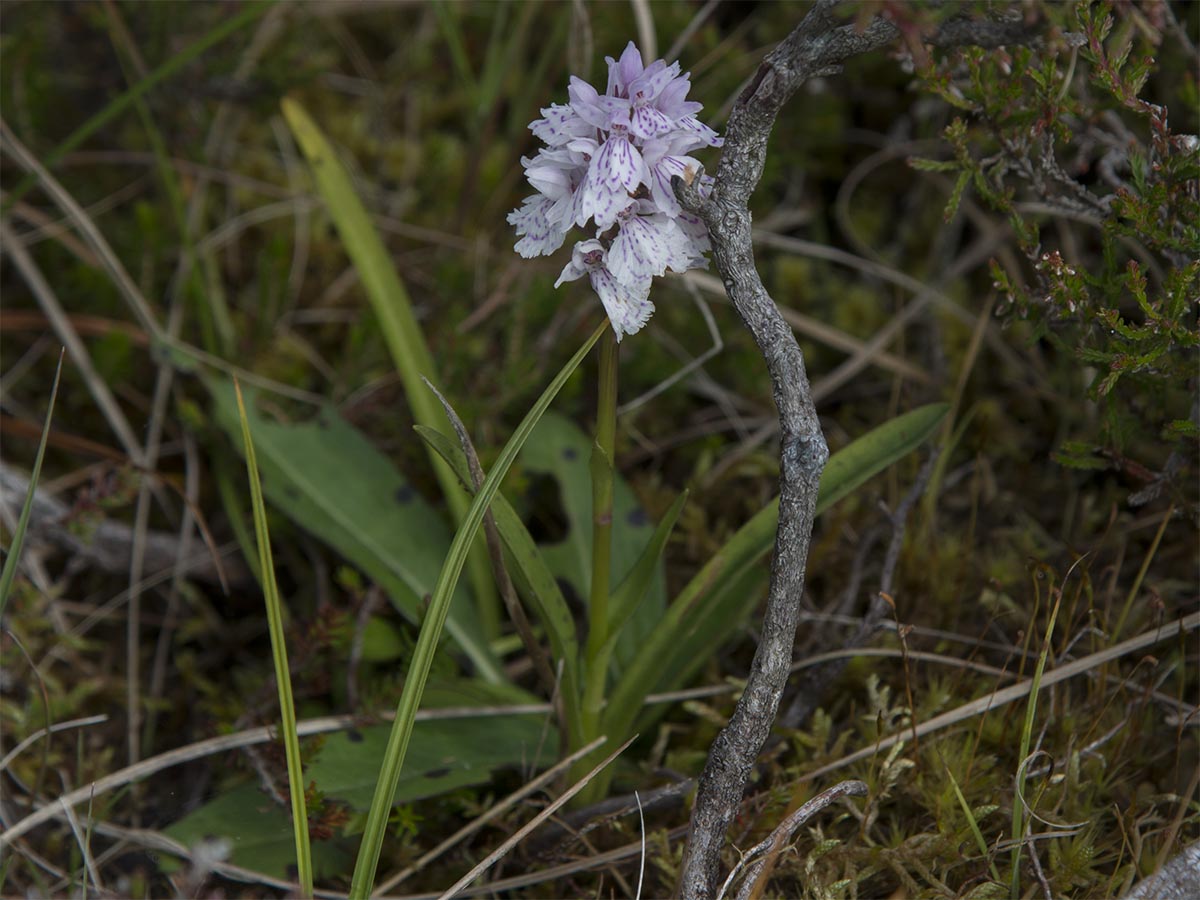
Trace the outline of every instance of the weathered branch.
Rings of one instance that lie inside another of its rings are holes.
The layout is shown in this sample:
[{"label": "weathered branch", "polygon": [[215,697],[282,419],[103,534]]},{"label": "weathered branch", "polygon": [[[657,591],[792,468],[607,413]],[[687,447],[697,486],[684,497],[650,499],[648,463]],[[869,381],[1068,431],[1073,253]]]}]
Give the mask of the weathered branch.
[{"label": "weathered branch", "polygon": [[[770,733],[789,672],[799,615],[819,482],[828,455],[798,343],[762,283],[754,263],[748,200],[761,178],[768,140],[780,108],[808,78],[839,73],[844,60],[883,47],[901,35],[896,25],[878,18],[861,28],[840,22],[832,16],[836,0],[819,0],[795,30],[765,58],[756,75],[734,105],[726,131],[724,149],[709,197],[700,199],[697,180],[674,179],[674,187],[682,205],[707,223],[717,269],[732,303],[755,340],[766,361],[780,420],[781,454],[779,518],[767,603],[759,643],[744,691],[729,722],[712,745],[699,785],[677,893],[687,900],[704,900],[716,894],[721,854],[727,829],[741,802],[752,767]],[[939,46],[968,42],[985,43],[1019,42],[1013,27],[1006,23],[965,23],[956,19],[927,41]]]}]

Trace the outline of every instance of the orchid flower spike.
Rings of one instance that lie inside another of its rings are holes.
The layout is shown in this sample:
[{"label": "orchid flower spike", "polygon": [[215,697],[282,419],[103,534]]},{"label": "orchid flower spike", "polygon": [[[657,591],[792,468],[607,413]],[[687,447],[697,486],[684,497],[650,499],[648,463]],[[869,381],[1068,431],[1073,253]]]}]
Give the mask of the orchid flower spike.
[{"label": "orchid flower spike", "polygon": [[[702,147],[720,147],[723,138],[696,118],[702,104],[686,99],[690,88],[689,75],[660,59],[645,65],[641,52],[631,40],[618,60],[606,57],[610,73],[604,95],[576,76],[570,79],[567,104],[552,104],[528,127],[546,146],[534,157],[521,159],[527,179],[536,192],[506,218],[519,237],[514,249],[525,258],[555,253],[573,227],[594,228],[593,235],[577,243],[555,286],[587,275],[612,323],[617,340],[640,330],[655,309],[648,296],[653,276],[707,267],[708,236],[701,222],[681,209],[671,187],[672,176],[702,172],[701,164],[687,154]],[[702,175],[697,182],[702,198],[711,189],[712,179]]]}]

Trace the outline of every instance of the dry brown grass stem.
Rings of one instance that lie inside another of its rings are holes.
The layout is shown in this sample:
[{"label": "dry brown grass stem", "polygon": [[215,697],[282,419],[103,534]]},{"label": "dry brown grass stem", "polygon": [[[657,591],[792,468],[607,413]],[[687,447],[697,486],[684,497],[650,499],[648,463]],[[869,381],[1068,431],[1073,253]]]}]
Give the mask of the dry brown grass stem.
[{"label": "dry brown grass stem", "polygon": [[[61,816],[61,804],[75,807],[90,799],[140,781],[159,772],[219,753],[277,740],[277,727],[263,726],[203,740],[150,757],[128,766],[68,793],[31,813],[0,833],[0,849],[8,846],[32,829]],[[416,717],[417,721],[441,719],[534,714],[545,714],[550,709],[548,704],[530,704],[516,706],[464,707],[419,711]],[[314,718],[297,723],[297,733],[302,737],[349,729],[363,725],[362,717],[351,715]],[[391,721],[392,712],[379,716],[381,721]]]},{"label": "dry brown grass stem", "polygon": [[373,892],[373,896],[385,895],[393,888],[424,868],[451,848],[477,832],[526,798],[554,781],[577,761],[601,746],[604,742],[604,738],[599,738],[560,760],[557,764],[525,784],[519,789],[493,805],[483,814],[475,818],[395,875],[379,884]]},{"label": "dry brown grass stem", "polygon": [[585,787],[598,774],[615,760],[638,737],[635,735],[626,741],[591,770],[587,774],[497,848],[442,894],[438,900],[450,900],[504,856],[535,829],[552,817],[554,813]]},{"label": "dry brown grass stem", "polygon": [[[1033,679],[1027,679],[1015,685],[1001,689],[916,725],[913,729],[892,735],[800,777],[795,784],[811,781],[884,751],[907,739],[915,733],[918,738],[944,729],[970,718],[990,711],[1028,696],[1033,687]],[[1194,613],[1141,634],[1113,646],[1045,672],[1039,685],[1042,689],[1101,667],[1115,660],[1139,651],[1181,633],[1192,631],[1200,627],[1200,613]]]}]

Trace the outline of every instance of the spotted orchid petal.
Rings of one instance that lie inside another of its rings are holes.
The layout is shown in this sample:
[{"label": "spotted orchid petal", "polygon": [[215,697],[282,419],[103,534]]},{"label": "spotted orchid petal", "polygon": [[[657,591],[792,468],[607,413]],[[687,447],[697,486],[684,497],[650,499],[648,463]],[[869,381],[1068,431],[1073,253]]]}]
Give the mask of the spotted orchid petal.
[{"label": "spotted orchid petal", "polygon": [[554,201],[542,195],[535,195],[525,199],[521,207],[509,213],[507,221],[514,226],[517,233],[521,238],[514,246],[515,251],[525,258],[551,254],[562,245],[566,231],[554,226],[549,219],[547,214]]},{"label": "spotted orchid petal", "polygon": [[591,284],[599,297],[612,324],[616,339],[619,343],[623,336],[636,333],[646,324],[654,310],[654,305],[647,299],[652,280],[648,277],[634,285],[621,283],[606,269],[598,269],[589,273]]},{"label": "spotted orchid petal", "polygon": [[643,180],[644,165],[641,154],[634,146],[625,128],[614,126],[611,134],[602,146],[592,162],[589,174],[597,178],[611,192],[620,187],[632,193]]},{"label": "spotted orchid petal", "polygon": [[687,238],[675,226],[672,220],[660,213],[649,215],[637,215],[636,206],[631,206],[618,215],[619,232],[608,251],[608,268],[619,282],[632,283],[644,278],[663,275],[668,268],[683,272],[692,256],[687,247]]},{"label": "spotted orchid petal", "polygon": [[575,139],[589,136],[595,132],[595,127],[585,120],[569,105],[553,104],[549,107],[541,110],[543,117],[531,123],[529,127],[533,134],[549,146],[554,147],[562,146]]}]

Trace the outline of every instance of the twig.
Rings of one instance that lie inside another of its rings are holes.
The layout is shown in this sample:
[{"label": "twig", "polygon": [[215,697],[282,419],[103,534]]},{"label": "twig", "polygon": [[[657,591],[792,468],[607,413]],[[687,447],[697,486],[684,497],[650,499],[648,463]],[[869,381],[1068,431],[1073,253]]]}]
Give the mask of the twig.
[{"label": "twig", "polygon": [[[896,25],[877,17],[861,28],[842,24],[832,16],[837,0],[819,0],[794,31],[767,56],[733,106],[726,132],[724,149],[709,197],[702,201],[696,179],[673,178],[673,187],[684,209],[701,217],[708,228],[717,269],[731,301],[759,346],[771,377],[780,421],[781,448],[779,524],[762,633],[745,690],[729,723],[713,743],[700,783],[677,892],[684,898],[708,898],[715,894],[724,837],[740,801],[755,760],[769,734],[786,681],[799,613],[818,485],[829,452],[821,432],[801,352],[793,334],[764,287],[754,265],[749,198],[761,178],[767,143],[780,108],[808,78],[838,74],[845,59],[883,47],[901,35]],[[1028,41],[1030,29],[1010,24],[960,19],[942,26],[929,42],[942,47],[966,42],[990,45]]]},{"label": "twig", "polygon": [[615,760],[637,737],[635,734],[610,754],[580,780],[541,812],[532,820],[515,833],[441,895],[441,900],[450,900],[514,847],[531,832],[548,819],[563,805],[580,791],[601,771]]},{"label": "twig", "polygon": [[372,896],[388,895],[392,889],[469,836],[481,830],[484,826],[512,808],[516,803],[550,783],[568,770],[573,764],[601,746],[606,739],[598,738],[564,758],[556,765],[527,783],[500,802],[493,804],[486,812],[472,820],[397,874],[376,887]]},{"label": "twig", "polygon": [[[906,533],[906,522],[910,511],[927,487],[938,457],[935,452],[925,463],[909,491],[889,516],[892,530],[892,536],[885,554],[880,579],[880,587],[873,597],[867,612],[855,633],[846,642],[844,649],[860,647],[876,633],[889,606],[887,599],[891,594],[895,571]],[[847,666],[850,657],[843,657],[813,670],[781,718],[786,727],[799,728],[821,703],[828,688]]]},{"label": "twig", "polygon": [[780,108],[808,77],[836,72],[842,59],[884,45],[898,34],[895,27],[878,19],[861,32],[849,26],[835,27],[831,0],[821,0],[786,40],[770,53],[736,102],[727,127],[724,150],[709,198],[701,201],[696,180],[674,179],[674,188],[684,208],[702,217],[708,228],[718,271],[733,305],[759,345],[771,377],[780,420],[781,454],[779,521],[762,634],[744,692],[729,723],[713,743],[700,783],[678,889],[684,899],[714,896],[725,833],[739,805],[752,767],[768,736],[786,682],[797,625],[820,476],[828,456],[798,343],[763,285],[754,265],[749,199],[762,174],[767,141]]},{"label": "twig", "polygon": [[[132,528],[124,523],[107,519],[102,520],[87,542],[69,529],[71,507],[39,484],[36,489],[30,525],[30,535],[70,555],[74,561],[97,567],[107,573],[127,571],[133,535]],[[221,586],[225,578],[229,585],[236,587],[247,584],[251,572],[238,560],[220,561],[218,549],[206,536],[207,553],[198,555],[186,552],[178,535],[163,531],[151,530],[147,537],[147,569],[169,569],[179,564],[189,577]],[[0,460],[0,502],[20,502],[29,486],[28,477]]]},{"label": "twig", "polygon": [[75,719],[54,724],[40,729],[29,735],[21,741],[0,760],[0,772],[5,771],[15,758],[21,754],[24,750],[44,737],[64,731],[104,723],[109,719],[104,713]]},{"label": "twig", "polygon": [[639,828],[641,844],[641,852],[639,860],[639,868],[637,889],[635,896],[635,900],[640,900],[643,888],[646,856],[646,837],[644,815],[639,794],[635,791],[634,795],[637,803],[639,818]]},{"label": "twig", "polygon": [[[758,857],[764,857],[752,869],[747,876],[745,885],[752,887],[756,879],[757,871],[765,859],[776,855],[797,830],[810,818],[844,796],[868,796],[868,787],[863,781],[849,780],[833,786],[802,805],[782,821],[767,838],[745,853],[728,875],[717,896],[718,900],[723,897],[738,875],[748,862]],[[748,892],[744,889],[739,894],[739,899]]]}]

